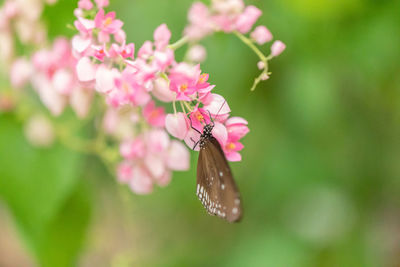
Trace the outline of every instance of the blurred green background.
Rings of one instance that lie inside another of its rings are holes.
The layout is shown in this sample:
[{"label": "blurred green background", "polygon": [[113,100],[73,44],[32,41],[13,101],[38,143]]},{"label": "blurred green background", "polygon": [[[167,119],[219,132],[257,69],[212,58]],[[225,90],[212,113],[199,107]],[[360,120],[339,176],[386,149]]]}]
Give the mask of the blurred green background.
[{"label": "blurred green background", "polygon": [[[216,34],[203,42],[208,50],[208,59],[201,67],[211,75],[211,82],[217,85],[216,92],[226,96],[234,115],[246,117],[251,131],[244,141],[243,162],[231,164],[244,201],[244,219],[238,224],[230,224],[206,214],[195,194],[195,177],[197,154],[192,153],[192,169],[184,173],[175,173],[171,184],[147,196],[132,195],[127,188],[119,186],[98,160],[73,153],[58,145],[51,149],[34,149],[24,139],[20,125],[10,115],[0,116],[0,266],[100,266],[255,266],[280,267],[315,266],[399,266],[400,254],[400,0],[284,0],[250,1],[246,4],[255,4],[265,12],[258,24],[266,24],[276,38],[287,43],[287,50],[271,63],[272,77],[253,92],[248,91],[257,73],[257,57],[233,35]],[[111,7],[125,23],[128,40],[138,45],[152,37],[153,30],[161,23],[167,23],[173,33],[173,40],[178,39],[186,23],[186,14],[192,0],[111,0]],[[61,0],[55,6],[46,8],[44,15],[52,38],[61,34],[71,36],[75,33],[64,26],[72,23],[75,1]]]}]

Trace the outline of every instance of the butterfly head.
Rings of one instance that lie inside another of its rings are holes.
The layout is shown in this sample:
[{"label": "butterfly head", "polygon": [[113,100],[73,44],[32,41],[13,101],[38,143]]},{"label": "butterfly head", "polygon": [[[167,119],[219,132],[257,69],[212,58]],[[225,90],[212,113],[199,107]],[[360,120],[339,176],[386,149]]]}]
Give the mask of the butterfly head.
[{"label": "butterfly head", "polygon": [[204,126],[203,130],[202,137],[210,137],[212,136],[212,132],[214,125],[212,124],[208,124]]}]

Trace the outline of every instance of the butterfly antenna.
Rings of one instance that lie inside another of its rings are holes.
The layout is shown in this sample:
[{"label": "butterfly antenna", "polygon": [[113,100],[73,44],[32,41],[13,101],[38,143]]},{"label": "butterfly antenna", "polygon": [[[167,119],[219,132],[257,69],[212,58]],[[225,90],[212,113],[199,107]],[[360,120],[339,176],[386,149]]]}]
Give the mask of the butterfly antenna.
[{"label": "butterfly antenna", "polygon": [[192,126],[192,122],[190,116],[189,119],[191,128],[200,134],[201,134],[201,132]]},{"label": "butterfly antenna", "polygon": [[226,100],[225,100],[219,109],[216,116],[215,115],[214,119],[212,117],[209,110],[208,111],[210,117],[211,123],[212,121],[214,125],[214,121],[219,115],[219,114],[223,107],[226,103]]}]

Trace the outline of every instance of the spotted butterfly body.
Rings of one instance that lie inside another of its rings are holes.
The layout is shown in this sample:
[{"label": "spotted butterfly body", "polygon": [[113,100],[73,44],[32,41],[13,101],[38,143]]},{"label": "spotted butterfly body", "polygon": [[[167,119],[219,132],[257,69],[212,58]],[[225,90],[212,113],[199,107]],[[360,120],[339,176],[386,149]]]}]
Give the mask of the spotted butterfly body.
[{"label": "spotted butterfly body", "polygon": [[224,153],[219,143],[216,138],[214,138],[211,132],[213,128],[213,124],[206,124],[199,140],[200,148],[197,171],[197,189],[196,194],[210,215],[215,215],[228,221],[229,222],[235,222],[240,220],[242,215],[242,210],[240,196],[238,189],[233,178],[232,173],[227,161]]}]

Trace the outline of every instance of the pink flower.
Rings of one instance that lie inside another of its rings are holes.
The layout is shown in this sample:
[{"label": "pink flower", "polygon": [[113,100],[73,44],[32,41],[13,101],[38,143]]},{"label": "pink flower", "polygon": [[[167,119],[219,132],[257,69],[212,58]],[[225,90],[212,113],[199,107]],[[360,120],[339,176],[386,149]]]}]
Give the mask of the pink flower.
[{"label": "pink flower", "polygon": [[236,162],[237,161],[241,161],[242,158],[238,151],[242,150],[244,146],[240,143],[236,141],[230,140],[229,139],[223,147],[224,152],[226,157],[228,161]]},{"label": "pink flower", "polygon": [[77,19],[74,23],[74,25],[83,37],[91,37],[92,33],[92,31],[95,27],[95,22],[92,20],[86,19],[82,17],[78,17],[78,21]]},{"label": "pink flower", "polygon": [[169,43],[171,37],[171,33],[166,24],[162,24],[155,30],[154,35],[155,45],[157,50],[163,50]]},{"label": "pink flower", "polygon": [[255,28],[255,29],[251,34],[251,38],[255,41],[260,45],[262,45],[266,43],[267,42],[271,41],[273,37],[270,31],[264,26],[259,26]]},{"label": "pink flower", "polygon": [[231,117],[224,123],[227,128],[229,139],[236,141],[242,138],[249,132],[249,128],[247,127],[248,123],[245,119],[238,117]]},{"label": "pink flower", "polygon": [[192,40],[199,40],[208,35],[212,33],[214,30],[213,22],[212,22],[209,9],[206,5],[200,2],[195,2],[192,6],[189,11],[188,15],[188,19],[191,24],[185,28],[184,32],[187,37]]},{"label": "pink flower", "polygon": [[24,87],[29,80],[33,72],[32,65],[29,61],[23,58],[22,58],[15,60],[11,67],[10,76],[11,83],[13,87],[17,88],[21,88]]},{"label": "pink flower", "polygon": [[196,129],[201,132],[203,128],[203,126],[211,122],[211,120],[208,112],[205,109],[197,107],[190,113],[189,118],[190,122],[192,127]]},{"label": "pink flower", "polygon": [[98,66],[98,67],[96,71],[95,81],[96,79],[95,90],[101,93],[108,93],[112,91],[115,87],[115,79],[120,77],[121,75],[117,69],[111,69],[111,70],[106,66],[102,64],[102,65]]},{"label": "pink flower", "polygon": [[82,9],[89,10],[93,8],[93,2],[92,4],[91,0],[79,0],[78,5],[78,7]]},{"label": "pink flower", "polygon": [[142,166],[136,166],[135,168],[134,166],[132,173],[132,177],[129,183],[131,189],[134,193],[139,194],[148,194],[152,192],[153,188],[153,181],[149,171]]},{"label": "pink flower", "polygon": [[133,172],[132,166],[128,162],[124,162],[120,164],[119,165],[117,169],[117,175],[119,182],[123,183],[127,183],[131,180]]},{"label": "pink flower", "polygon": [[243,0],[213,0],[212,3],[212,7],[217,13],[224,14],[238,14],[242,12],[244,8],[244,4]]},{"label": "pink flower", "polygon": [[118,55],[125,59],[128,58],[134,58],[135,49],[135,45],[132,43],[128,44],[123,44],[120,46],[117,44],[112,44],[109,52],[111,57],[117,57]]},{"label": "pink flower", "polygon": [[146,41],[139,50],[138,53],[138,57],[142,58],[143,59],[148,59],[152,54],[153,56],[153,46],[152,42],[148,41]]},{"label": "pink flower", "polygon": [[271,47],[271,55],[274,57],[278,56],[286,49],[286,45],[281,41],[278,40],[274,42]]},{"label": "pink flower", "polygon": [[183,140],[186,136],[189,129],[189,126],[187,117],[184,113],[180,112],[176,114],[169,114],[166,116],[165,123],[166,130],[173,136],[178,139]]},{"label": "pink flower", "polygon": [[92,47],[95,52],[94,53],[94,57],[100,61],[103,62],[105,57],[107,57],[109,56],[109,52],[108,52],[105,44],[101,45],[103,46],[95,46],[93,45]]},{"label": "pink flower", "polygon": [[190,157],[189,152],[184,145],[180,142],[173,140],[175,141],[172,141],[167,153],[167,165],[169,169],[173,170],[184,171],[189,169],[189,159]]},{"label": "pink flower", "polygon": [[249,32],[262,13],[262,11],[256,7],[254,6],[247,6],[244,11],[238,18],[236,22],[236,29],[240,32],[244,34]]},{"label": "pink flower", "polygon": [[176,100],[182,100],[189,101],[191,100],[190,96],[194,94],[197,90],[197,83],[199,79],[201,71],[198,65],[194,66],[184,63],[180,63],[171,69],[169,77],[170,81],[170,89],[178,94],[177,95]]},{"label": "pink flower", "polygon": [[149,102],[151,98],[147,91],[139,84],[135,76],[129,69],[125,69],[122,74],[120,78],[115,79],[115,85],[117,90],[112,91],[109,95],[109,100],[113,102],[118,105],[122,105],[126,104],[131,103],[135,105],[144,106]]},{"label": "pink flower", "polygon": [[96,3],[99,9],[100,8],[107,7],[109,4],[109,0],[95,0]]},{"label": "pink flower", "polygon": [[231,111],[229,106],[225,99],[220,95],[216,94],[211,94],[211,101],[208,103],[204,105],[204,110],[211,113],[213,115],[218,116],[222,115],[221,116],[228,114]]},{"label": "pink flower", "polygon": [[141,137],[138,137],[131,141],[129,141],[123,142],[120,146],[120,153],[125,159],[129,159],[130,160],[138,158],[142,158],[145,156],[146,152],[146,146],[144,142]]},{"label": "pink flower", "polygon": [[207,53],[206,49],[201,45],[195,45],[190,48],[187,54],[187,56],[188,60],[189,60],[196,63],[200,63],[204,61],[206,59]]},{"label": "pink flower", "polygon": [[153,126],[156,127],[164,127],[165,123],[165,119],[166,117],[165,112],[163,107],[156,107],[154,101],[150,101],[144,108],[143,111],[143,115],[148,123]]},{"label": "pink flower", "polygon": [[174,51],[171,49],[166,49],[163,51],[156,51],[154,54],[154,64],[159,71],[163,71],[173,63],[175,59]]},{"label": "pink flower", "polygon": [[101,38],[104,40],[108,38],[106,37],[110,34],[114,34],[118,32],[121,28],[123,26],[123,22],[121,20],[115,19],[116,13],[114,12],[110,12],[106,15],[103,9],[100,9],[96,16],[94,21],[95,23],[95,27],[99,29],[100,29],[99,37],[101,33],[102,34],[104,38]]}]

